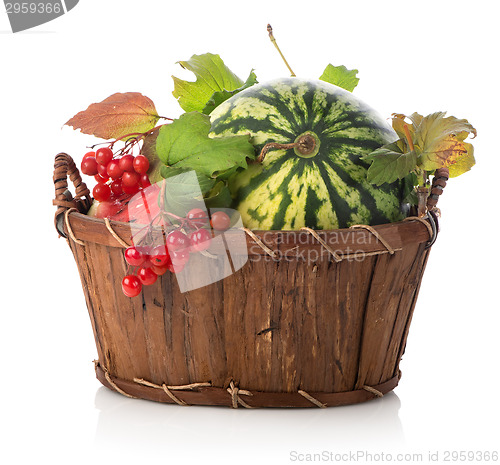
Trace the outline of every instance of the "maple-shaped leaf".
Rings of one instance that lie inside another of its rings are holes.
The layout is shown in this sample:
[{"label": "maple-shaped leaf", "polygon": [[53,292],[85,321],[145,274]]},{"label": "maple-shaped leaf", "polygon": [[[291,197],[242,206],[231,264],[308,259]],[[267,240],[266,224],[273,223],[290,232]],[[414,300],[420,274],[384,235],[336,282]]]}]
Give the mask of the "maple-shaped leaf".
[{"label": "maple-shaped leaf", "polygon": [[196,111],[202,112],[213,94],[217,92],[228,91],[233,91],[243,86],[244,82],[229,69],[224,63],[220,56],[216,54],[207,53],[200,55],[193,55],[190,60],[178,62],[182,67],[194,73],[196,77],[196,82],[183,80],[173,76],[174,84],[173,96],[177,99],[182,109],[187,112]]},{"label": "maple-shaped leaf", "polygon": [[130,92],[126,93],[115,93],[101,102],[92,104],[85,110],[77,114],[64,124],[70,126],[76,129],[80,129],[82,133],[93,135],[100,138],[107,139],[117,139],[132,133],[144,133],[154,128],[160,118],[151,99],[137,92]]},{"label": "maple-shaped leaf", "polygon": [[474,150],[473,145],[469,143],[464,143],[464,145],[466,152],[456,160],[456,162],[450,165],[449,168],[450,177],[456,177],[468,171],[475,165]]},{"label": "maple-shaped leaf", "polygon": [[446,112],[437,112],[423,118],[415,129],[413,143],[419,150],[418,166],[425,171],[432,171],[442,167],[447,167],[455,163],[462,156],[467,153],[467,149],[463,140],[471,133],[475,137],[477,133],[474,127],[465,119],[458,119],[452,116],[445,118]]},{"label": "maple-shaped leaf", "polygon": [[247,168],[247,158],[253,159],[255,155],[254,147],[249,141],[251,135],[242,135],[212,138],[208,136],[211,126],[210,117],[195,111],[193,112],[185,113],[171,123],[160,128],[156,144],[156,151],[160,159],[165,165],[185,169],[194,170],[198,173],[211,177],[216,173],[222,172],[235,167]]},{"label": "maple-shaped leaf", "polygon": [[[395,131],[401,139],[405,140],[407,138],[407,134],[405,128],[406,127],[410,136],[414,139],[415,128],[418,126],[423,118],[423,116],[417,113],[413,113],[412,115],[408,116],[401,114],[394,113],[392,116],[392,126]],[[407,119],[410,121],[408,122],[404,121]]]},{"label": "maple-shaped leaf", "polygon": [[235,90],[229,91],[228,90],[218,91],[213,94],[212,95],[201,112],[208,115],[218,106],[225,101],[230,98],[234,95],[257,83],[257,77],[252,69],[249,76],[245,82],[242,86]]},{"label": "maple-shaped leaf", "polygon": [[373,162],[368,170],[367,177],[368,181],[376,185],[380,185],[386,183],[391,183],[397,180],[405,177],[414,170],[416,165],[417,155],[414,151],[405,152],[405,147],[401,139],[393,143],[385,145],[378,149],[363,157],[364,160]]},{"label": "maple-shaped leaf", "polygon": [[352,92],[359,82],[359,78],[357,77],[358,69],[348,70],[344,65],[336,66],[331,65],[333,64],[328,64],[323,73],[319,79],[342,88],[350,92]]}]

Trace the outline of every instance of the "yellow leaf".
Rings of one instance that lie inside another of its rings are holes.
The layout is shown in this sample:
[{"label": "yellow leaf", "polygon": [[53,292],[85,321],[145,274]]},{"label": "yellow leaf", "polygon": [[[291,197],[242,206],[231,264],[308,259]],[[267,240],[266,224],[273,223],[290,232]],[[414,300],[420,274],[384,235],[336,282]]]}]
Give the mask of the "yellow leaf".
[{"label": "yellow leaf", "polygon": [[466,149],[466,153],[459,157],[456,162],[450,165],[449,168],[450,173],[450,177],[456,177],[470,170],[475,163],[474,153],[474,149],[472,144],[466,143],[464,145]]}]

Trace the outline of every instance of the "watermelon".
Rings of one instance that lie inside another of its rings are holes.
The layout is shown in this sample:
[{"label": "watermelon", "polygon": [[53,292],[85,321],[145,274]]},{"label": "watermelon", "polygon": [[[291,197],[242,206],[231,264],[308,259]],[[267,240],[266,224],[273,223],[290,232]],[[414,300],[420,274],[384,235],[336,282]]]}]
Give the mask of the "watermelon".
[{"label": "watermelon", "polygon": [[343,228],[355,224],[378,224],[402,220],[403,181],[376,187],[365,180],[369,165],[360,158],[385,144],[398,140],[396,133],[374,110],[347,91],[323,81],[294,78],[283,78],[253,86],[235,95],[218,106],[211,114],[211,137],[249,134],[258,154],[265,145],[272,142],[281,144],[299,142],[300,146],[288,149],[275,149],[268,152],[262,163],[251,163],[247,169],[241,169],[232,175],[228,182],[235,208],[240,212],[244,226],[249,228],[263,230],[295,230],[305,226],[314,229],[330,229]]}]

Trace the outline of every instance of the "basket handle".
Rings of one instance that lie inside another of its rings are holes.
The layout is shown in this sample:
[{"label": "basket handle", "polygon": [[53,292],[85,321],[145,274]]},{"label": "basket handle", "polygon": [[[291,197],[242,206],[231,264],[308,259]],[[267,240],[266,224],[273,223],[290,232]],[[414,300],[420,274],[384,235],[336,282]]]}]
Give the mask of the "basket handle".
[{"label": "basket handle", "polygon": [[430,192],[426,203],[428,211],[432,211],[436,206],[438,202],[439,198],[443,191],[444,187],[446,187],[447,182],[449,178],[449,169],[446,167],[436,169],[432,183]]},{"label": "basket handle", "polygon": [[[78,169],[75,164],[71,156],[65,153],[59,153],[55,158],[53,179],[55,188],[55,198],[52,204],[58,207],[56,211],[54,221],[56,229],[60,235],[66,237],[62,224],[65,212],[70,209],[73,208],[82,213],[86,213],[90,207],[92,200],[90,196],[90,192],[85,183],[83,182]],[[72,195],[68,188],[68,176],[75,189],[75,196]]]}]

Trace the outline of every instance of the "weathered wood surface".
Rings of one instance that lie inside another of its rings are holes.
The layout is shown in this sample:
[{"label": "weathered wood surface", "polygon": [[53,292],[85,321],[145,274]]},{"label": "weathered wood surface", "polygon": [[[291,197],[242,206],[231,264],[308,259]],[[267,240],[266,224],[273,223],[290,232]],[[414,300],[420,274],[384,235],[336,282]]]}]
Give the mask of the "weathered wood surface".
[{"label": "weathered wood surface", "polygon": [[[100,362],[109,373],[120,380],[145,379],[156,384],[180,385],[198,382],[211,382],[213,387],[226,387],[231,379],[244,389],[262,392],[293,393],[299,391],[333,393],[362,390],[364,386],[381,385],[397,375],[428,252],[425,247],[428,234],[426,226],[416,221],[375,227],[396,251],[392,256],[388,253],[335,263],[329,254],[321,254],[316,261],[305,260],[304,255],[274,261],[248,238],[250,260],[243,268],[222,281],[181,294],[174,274],[166,273],[155,285],[145,287],[142,296],[130,300],[121,293],[121,280],[127,272],[123,251],[101,221],[71,213],[70,223],[76,238],[86,242],[83,246],[69,241],[77,262],[93,328]],[[278,233],[260,232],[260,236],[271,249],[285,251],[297,247],[299,237],[307,232]],[[357,250],[386,250],[367,230],[348,231],[344,248],[355,245]],[[322,246],[310,238],[297,248],[319,250]],[[128,233],[115,222],[112,227],[125,241]],[[196,266],[196,254],[189,260]]]}]

